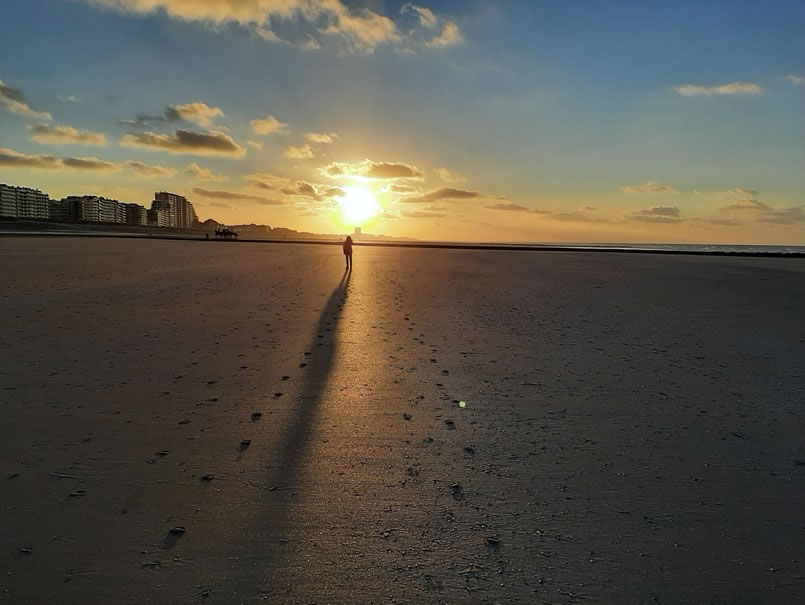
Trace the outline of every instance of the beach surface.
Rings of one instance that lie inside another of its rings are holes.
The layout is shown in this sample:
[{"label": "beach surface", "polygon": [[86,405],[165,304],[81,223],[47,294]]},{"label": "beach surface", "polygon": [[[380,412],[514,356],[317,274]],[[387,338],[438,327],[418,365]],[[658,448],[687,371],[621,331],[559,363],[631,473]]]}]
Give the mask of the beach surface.
[{"label": "beach surface", "polygon": [[35,603],[348,603],[803,602],[805,586],[805,260],[568,252],[523,252],[356,247],[349,275],[338,246],[129,240],[112,238],[0,237],[0,399],[0,601]]}]

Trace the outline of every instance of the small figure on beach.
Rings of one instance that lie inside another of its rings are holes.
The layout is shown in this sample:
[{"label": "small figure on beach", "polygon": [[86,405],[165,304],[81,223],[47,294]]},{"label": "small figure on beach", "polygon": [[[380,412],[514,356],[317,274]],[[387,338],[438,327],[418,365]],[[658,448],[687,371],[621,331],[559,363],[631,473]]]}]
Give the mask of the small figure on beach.
[{"label": "small figure on beach", "polygon": [[343,251],[345,256],[346,262],[346,270],[351,270],[352,266],[352,251],[353,241],[349,234],[343,244]]}]

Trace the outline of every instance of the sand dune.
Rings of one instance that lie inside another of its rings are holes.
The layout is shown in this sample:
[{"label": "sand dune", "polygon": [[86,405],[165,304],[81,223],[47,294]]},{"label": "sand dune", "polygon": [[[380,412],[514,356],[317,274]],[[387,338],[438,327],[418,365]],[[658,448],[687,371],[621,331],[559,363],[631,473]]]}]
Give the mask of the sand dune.
[{"label": "sand dune", "polygon": [[0,600],[11,602],[173,602],[508,602],[794,602],[805,595],[803,521],[805,482],[802,402],[805,398],[805,261],[584,253],[355,248],[355,270],[346,276],[338,247],[36,237],[0,239],[0,339],[2,518],[0,525]]}]

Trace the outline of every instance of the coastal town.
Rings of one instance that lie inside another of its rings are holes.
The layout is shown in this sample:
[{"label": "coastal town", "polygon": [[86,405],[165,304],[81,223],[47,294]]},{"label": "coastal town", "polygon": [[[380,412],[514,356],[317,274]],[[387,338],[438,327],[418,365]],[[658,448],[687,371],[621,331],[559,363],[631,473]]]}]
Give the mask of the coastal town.
[{"label": "coastal town", "polygon": [[122,202],[97,195],[70,195],[57,200],[38,189],[8,185],[0,182],[0,218],[38,220],[42,221],[99,223],[186,229],[197,229],[202,227],[192,203],[185,197],[174,193],[163,191],[155,192],[151,207],[147,208],[139,204]]}]

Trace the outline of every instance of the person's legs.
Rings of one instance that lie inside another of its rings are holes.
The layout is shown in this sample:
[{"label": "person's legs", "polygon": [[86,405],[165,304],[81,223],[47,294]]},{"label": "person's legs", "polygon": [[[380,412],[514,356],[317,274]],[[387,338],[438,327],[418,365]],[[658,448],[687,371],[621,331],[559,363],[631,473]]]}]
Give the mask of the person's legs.
[{"label": "person's legs", "polygon": [[349,253],[348,256],[348,268],[351,269],[352,267],[352,253]]},{"label": "person's legs", "polygon": [[349,255],[345,253],[345,261],[346,265],[345,269],[349,269]]}]

